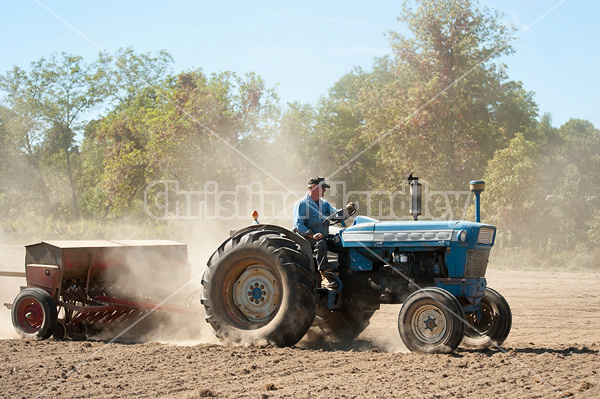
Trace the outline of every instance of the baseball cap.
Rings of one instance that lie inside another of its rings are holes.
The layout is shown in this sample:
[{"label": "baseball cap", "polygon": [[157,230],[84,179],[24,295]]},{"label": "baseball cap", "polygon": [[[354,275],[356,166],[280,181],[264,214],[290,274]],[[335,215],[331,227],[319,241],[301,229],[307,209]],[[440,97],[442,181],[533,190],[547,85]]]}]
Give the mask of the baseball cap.
[{"label": "baseball cap", "polygon": [[313,184],[322,186],[322,187],[326,188],[330,188],[330,184],[329,186],[326,182],[325,184],[325,178],[317,176],[318,177],[314,177],[309,180],[308,185],[313,185]]}]

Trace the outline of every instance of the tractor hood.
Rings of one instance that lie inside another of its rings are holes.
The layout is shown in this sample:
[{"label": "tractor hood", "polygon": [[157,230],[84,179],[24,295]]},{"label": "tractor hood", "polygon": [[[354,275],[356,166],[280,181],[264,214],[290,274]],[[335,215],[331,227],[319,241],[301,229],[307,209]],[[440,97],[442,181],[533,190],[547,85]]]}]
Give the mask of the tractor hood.
[{"label": "tractor hood", "polygon": [[495,227],[479,223],[464,221],[382,221],[359,215],[351,226],[341,231],[340,234],[344,247],[360,247],[364,246],[371,247],[403,246],[418,247],[438,247],[449,246],[451,241],[457,241],[459,232],[465,231],[468,238],[475,238],[476,243],[481,226],[486,226],[491,232],[491,242],[495,232]]}]

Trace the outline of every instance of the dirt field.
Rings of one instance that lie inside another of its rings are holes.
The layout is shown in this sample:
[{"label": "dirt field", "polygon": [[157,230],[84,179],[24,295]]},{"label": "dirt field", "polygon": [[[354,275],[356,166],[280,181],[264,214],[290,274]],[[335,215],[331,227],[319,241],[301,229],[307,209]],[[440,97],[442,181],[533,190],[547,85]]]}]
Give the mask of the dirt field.
[{"label": "dirt field", "polygon": [[[423,355],[407,353],[398,336],[396,321],[399,306],[385,306],[373,317],[370,327],[351,345],[312,344],[302,341],[292,348],[222,346],[215,341],[203,320],[190,320],[173,328],[157,331],[153,338],[161,342],[134,343],[91,340],[85,342],[48,340],[40,342],[15,339],[8,309],[0,310],[0,387],[0,396],[8,398],[35,397],[63,398],[88,397],[124,398],[137,397],[198,398],[202,397],[245,398],[322,398],[465,397],[512,398],[555,397],[600,398],[600,290],[598,286],[599,274],[583,274],[548,272],[494,271],[492,264],[488,276],[489,285],[498,290],[506,297],[513,311],[513,329],[502,350],[474,351],[460,349],[453,355]],[[22,270],[23,258],[21,246],[1,246],[0,270]],[[11,302],[23,280],[5,278],[0,280],[0,302]]]}]

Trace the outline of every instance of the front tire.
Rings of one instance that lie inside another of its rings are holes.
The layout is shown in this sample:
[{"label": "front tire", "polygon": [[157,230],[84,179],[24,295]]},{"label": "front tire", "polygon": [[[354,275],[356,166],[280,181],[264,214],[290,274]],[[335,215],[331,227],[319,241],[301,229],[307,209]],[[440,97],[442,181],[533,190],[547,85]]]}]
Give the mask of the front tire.
[{"label": "front tire", "polygon": [[439,288],[426,288],[415,292],[406,299],[400,311],[398,321],[398,327],[401,338],[408,349],[414,352],[429,353],[450,353],[458,347],[463,338],[465,329],[462,319],[463,312],[459,302],[451,293]]},{"label": "front tire", "polygon": [[466,319],[469,325],[466,330],[462,345],[469,348],[478,349],[483,349],[495,346],[500,346],[505,341],[509,334],[512,323],[512,313],[509,305],[503,296],[491,288],[487,288],[484,295],[480,303],[482,316],[478,320],[474,313],[467,314]]},{"label": "front tire", "polygon": [[57,307],[53,299],[48,292],[40,288],[26,288],[18,294],[13,303],[11,310],[11,317],[13,325],[20,336],[24,338],[35,339],[46,339],[50,337],[56,329],[58,317]]},{"label": "front tire", "polygon": [[311,269],[310,258],[303,254],[299,245],[280,232],[260,229],[252,231],[228,241],[217,250],[210,259],[202,281],[204,287],[202,302],[205,306],[206,318],[213,328],[216,336],[228,342],[249,343],[269,342],[279,346],[292,346],[304,336],[314,319],[317,300],[316,287],[316,275]]}]

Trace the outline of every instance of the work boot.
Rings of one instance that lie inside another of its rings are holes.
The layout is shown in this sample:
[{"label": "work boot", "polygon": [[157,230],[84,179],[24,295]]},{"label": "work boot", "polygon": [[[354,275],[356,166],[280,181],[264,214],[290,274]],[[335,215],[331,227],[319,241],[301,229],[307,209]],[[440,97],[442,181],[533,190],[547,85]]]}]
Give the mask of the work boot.
[{"label": "work boot", "polygon": [[321,279],[322,277],[321,285],[322,287],[333,291],[337,290],[339,286],[337,280],[339,276],[338,272],[334,271],[321,271]]}]

